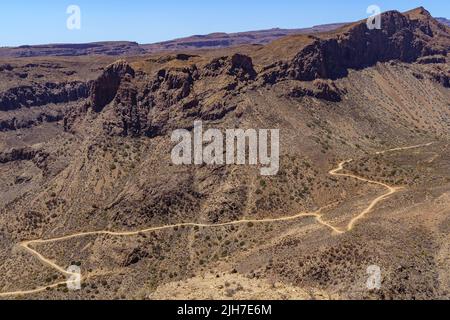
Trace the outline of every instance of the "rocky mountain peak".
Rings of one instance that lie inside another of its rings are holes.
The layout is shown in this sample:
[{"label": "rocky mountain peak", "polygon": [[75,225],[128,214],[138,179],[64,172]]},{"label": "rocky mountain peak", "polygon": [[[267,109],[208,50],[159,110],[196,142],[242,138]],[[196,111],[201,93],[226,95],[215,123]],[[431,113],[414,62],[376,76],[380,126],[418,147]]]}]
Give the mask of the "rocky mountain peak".
[{"label": "rocky mountain peak", "polygon": [[433,18],[430,12],[423,7],[421,5],[420,7],[413,9],[405,13],[405,15],[407,15],[411,18],[415,17],[425,19],[433,19]]},{"label": "rocky mountain peak", "polygon": [[442,25],[437,21],[423,8],[419,8],[404,14],[394,10],[382,14],[382,29],[369,30],[365,20],[348,25],[335,32],[322,34],[314,37],[303,45],[291,61],[275,64],[264,76],[267,82],[275,82],[281,79],[288,79],[310,81],[317,79],[335,79],[345,77],[350,69],[361,69],[372,66],[379,62],[385,62],[393,60],[398,60],[404,62],[413,62],[422,57],[436,55],[447,55],[450,36],[448,28]]}]

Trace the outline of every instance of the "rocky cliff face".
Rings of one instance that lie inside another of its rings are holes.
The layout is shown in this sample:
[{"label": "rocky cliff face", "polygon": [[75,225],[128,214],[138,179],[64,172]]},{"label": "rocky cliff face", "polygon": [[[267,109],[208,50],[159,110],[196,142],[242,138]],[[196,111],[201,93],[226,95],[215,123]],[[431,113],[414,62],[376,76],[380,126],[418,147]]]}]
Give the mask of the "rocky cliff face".
[{"label": "rocky cliff face", "polygon": [[[42,270],[39,263],[29,264],[17,245],[26,240],[47,239],[96,230],[138,231],[145,228],[168,226],[163,231],[144,232],[128,237],[76,237],[36,247],[40,254],[62,266],[81,263],[83,270],[114,272],[98,279],[86,279],[87,287],[82,291],[44,290],[29,297],[68,299],[94,298],[139,299],[164,286],[212,271],[212,276],[232,273],[249,279],[292,284],[307,293],[311,285],[331,293],[346,293],[352,283],[349,299],[428,299],[448,298],[447,267],[442,255],[448,247],[443,234],[448,230],[450,143],[450,92],[447,88],[449,65],[445,50],[450,42],[436,24],[417,12],[416,16],[406,14],[393,22],[391,31],[366,31],[354,24],[333,33],[284,39],[282,44],[199,52],[195,55],[180,54],[134,57],[114,63],[101,57],[77,59],[47,58],[0,61],[0,93],[18,86],[46,87],[46,83],[86,82],[86,98],[71,102],[28,107],[24,104],[0,113],[0,270],[0,292],[26,290],[52,284],[57,270]],[[280,128],[280,172],[274,177],[261,177],[259,167],[245,165],[175,166],[170,159],[173,143],[170,138],[173,129],[191,129],[195,120],[203,120],[204,127],[221,129]],[[378,186],[351,178],[333,177],[329,173],[341,160],[353,158],[343,171],[403,189],[397,195],[387,198],[349,232],[339,236],[313,219],[283,220],[300,212],[322,212],[323,221],[344,231],[350,221],[382,192]],[[366,266],[375,263],[387,267],[382,291],[359,290]],[[271,223],[241,223],[213,228],[169,227],[181,223],[220,224],[243,219],[262,220]],[[399,51],[392,53],[371,44],[383,32]],[[376,151],[425,144],[434,141],[433,145],[376,155]],[[419,26],[412,43],[402,30],[412,24]],[[361,70],[350,70],[347,77],[335,79],[349,68],[361,69],[370,62],[377,65]],[[421,56],[412,63],[393,61],[378,63],[378,59],[414,60],[419,51]],[[380,51],[364,54],[366,45]],[[14,73],[28,73],[28,79],[18,78]],[[269,222],[273,218],[282,218],[283,223]],[[25,102],[35,96],[22,94]],[[229,279],[220,277],[220,286]]]},{"label": "rocky cliff face", "polygon": [[447,55],[448,49],[448,44],[442,43],[435,39],[444,38],[449,39],[450,35],[448,28],[436,22],[425,9],[418,9],[411,13],[403,14],[393,11],[382,14],[382,30],[369,30],[365,21],[348,26],[329,36],[313,36],[314,41],[302,49],[291,61],[280,63],[265,74],[266,81],[272,83],[281,79],[291,79],[309,81],[320,78],[325,79],[335,79],[345,77],[350,69],[362,69],[374,65],[378,62],[384,62],[392,60],[398,60],[404,62],[412,62],[421,57],[433,55]]},{"label": "rocky cliff face", "polygon": [[89,91],[90,93],[90,100],[91,106],[96,112],[100,112],[103,108],[113,100],[121,83],[122,79],[126,76],[134,77],[135,74],[133,69],[129,65],[128,63],[123,60],[121,60],[114,63],[107,67],[103,74],[95,81],[92,84]]},{"label": "rocky cliff face", "polygon": [[[289,89],[286,95],[293,98],[309,97],[332,102],[340,102],[347,91],[338,87],[334,81],[347,75],[349,69],[363,69],[385,61],[417,62],[421,64],[436,64],[445,63],[448,47],[449,32],[447,28],[437,22],[422,8],[408,13],[388,12],[382,15],[382,30],[369,30],[365,21],[346,26],[333,33],[309,36],[311,40],[300,49],[291,60],[285,61],[281,60],[271,65],[256,69],[250,56],[237,53],[232,55],[215,58],[205,63],[189,63],[190,56],[186,56],[184,67],[167,67],[159,69],[152,75],[137,74],[129,64],[122,60],[108,66],[102,75],[91,84],[89,101],[87,107],[98,113],[110,104],[114,114],[103,123],[103,127],[106,132],[113,135],[151,136],[164,135],[170,128],[190,128],[195,119],[210,121],[221,119],[236,109],[236,105],[226,101],[250,85],[262,86],[288,80],[300,81]],[[429,72],[428,77],[446,86],[449,82],[446,73],[438,67]]]},{"label": "rocky cliff face", "polygon": [[65,103],[82,99],[87,98],[89,90],[87,84],[83,82],[71,82],[67,83],[48,83],[14,87],[0,94],[0,111],[7,111],[17,109],[24,107],[32,107],[41,106],[49,104],[54,104]]},{"label": "rocky cliff face", "polygon": [[[42,112],[36,119],[20,120],[14,118],[0,119],[0,130],[11,130],[32,125],[44,121],[58,121],[64,118],[66,129],[70,130],[74,122],[85,115],[88,109],[100,114],[108,105],[112,106],[114,116],[102,124],[107,133],[117,135],[140,135],[153,136],[163,134],[173,127],[190,127],[194,118],[209,121],[220,119],[236,109],[236,105],[230,102],[230,97],[235,96],[250,84],[262,86],[287,80],[302,81],[292,86],[285,95],[296,98],[310,97],[339,103],[345,93],[332,80],[345,77],[350,69],[360,69],[372,66],[379,62],[395,60],[430,65],[426,74],[419,76],[429,78],[445,86],[449,86],[449,71],[440,65],[446,63],[450,33],[448,28],[432,19],[428,12],[421,8],[408,13],[388,12],[382,15],[382,30],[368,30],[365,21],[346,26],[334,32],[306,36],[308,40],[291,58],[283,60],[283,55],[272,64],[255,66],[251,56],[237,53],[211,59],[203,63],[188,63],[195,56],[181,55],[177,60],[185,62],[183,67],[174,67],[169,60],[159,59],[158,62],[165,66],[151,74],[137,73],[130,64],[123,60],[110,64],[96,80],[87,82],[77,81],[62,83],[51,82],[13,87],[0,94],[0,111],[15,110],[24,107],[31,107],[72,102],[88,98],[76,107],[64,112]],[[9,72],[15,67],[5,62],[0,69]]]},{"label": "rocky cliff face", "polygon": [[254,68],[253,63],[251,58],[245,55],[240,54],[236,54],[231,57],[223,57],[215,59],[208,64],[205,68],[203,75],[208,76],[217,76],[225,73],[229,75],[233,75],[241,81],[250,80],[254,80],[257,74]]},{"label": "rocky cliff face", "polygon": [[[224,99],[239,85],[253,81],[257,75],[250,57],[240,54],[236,54],[232,56],[217,58],[204,65],[192,65],[180,68],[174,67],[160,69],[154,76],[137,75],[131,66],[122,60],[108,67],[102,75],[91,86],[89,102],[86,106],[99,113],[108,105],[112,107],[114,116],[103,124],[104,129],[108,134],[117,135],[136,135],[155,136],[163,134],[170,128],[191,127],[194,119],[202,119],[208,121],[220,119],[237,107],[223,103]],[[205,93],[197,94],[194,89],[197,85],[203,87],[211,85],[211,79],[223,85],[209,88]],[[65,124],[70,124],[71,120],[67,119]]]},{"label": "rocky cliff face", "polygon": [[336,84],[331,81],[327,80],[317,79],[307,86],[304,83],[303,86],[296,86],[292,88],[288,95],[290,97],[294,98],[311,97],[328,101],[333,102],[339,102],[342,100],[342,96],[345,94],[345,90],[343,90],[337,87]]},{"label": "rocky cliff face", "polygon": [[23,117],[17,117],[15,116],[4,119],[0,119],[0,132],[5,131],[11,131],[26,128],[30,128],[37,125],[44,123],[49,123],[56,122],[60,121],[64,119],[65,115],[63,111],[51,110],[43,110],[31,115],[26,115]]},{"label": "rocky cliff face", "polygon": [[10,162],[25,161],[31,161],[39,168],[45,171],[47,168],[47,161],[50,155],[44,151],[39,149],[28,147],[22,148],[14,148],[4,152],[0,152],[0,164],[5,164]]}]

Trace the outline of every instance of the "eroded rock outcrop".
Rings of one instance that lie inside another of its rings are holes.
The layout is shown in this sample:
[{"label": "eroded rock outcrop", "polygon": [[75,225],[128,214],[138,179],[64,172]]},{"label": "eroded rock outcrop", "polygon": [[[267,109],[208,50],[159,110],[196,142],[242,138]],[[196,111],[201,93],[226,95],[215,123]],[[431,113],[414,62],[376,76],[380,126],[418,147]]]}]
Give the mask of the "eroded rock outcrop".
[{"label": "eroded rock outcrop", "polygon": [[5,71],[11,71],[15,68],[10,64],[1,64],[0,67],[0,72]]},{"label": "eroded rock outcrop", "polygon": [[430,71],[427,73],[431,76],[431,80],[432,80],[447,88],[450,88],[450,70],[445,71],[443,70],[432,70],[434,71]]},{"label": "eroded rock outcrop", "polygon": [[0,132],[4,131],[8,131],[26,128],[30,128],[37,125],[44,123],[52,122],[56,122],[60,121],[64,119],[64,111],[47,110],[49,111],[43,111],[36,115],[30,115],[26,114],[21,117],[15,117],[3,119],[0,119]]},{"label": "eroded rock outcrop", "polygon": [[90,105],[95,112],[101,112],[105,106],[112,102],[112,101],[116,95],[122,80],[126,75],[133,77],[135,76],[135,72],[127,62],[123,60],[120,60],[108,66],[101,76],[93,82],[89,90],[90,94]]},{"label": "eroded rock outcrop", "polygon": [[[85,116],[88,110],[92,110],[97,113],[102,112],[105,107],[112,102],[117,95],[120,87],[125,78],[128,82],[135,77],[135,70],[124,60],[120,60],[107,66],[104,71],[95,81],[91,82],[88,92],[88,101],[67,111],[64,117],[64,129],[67,131],[71,131],[77,120]],[[124,95],[125,90],[121,90],[120,95]]]},{"label": "eroded rock outcrop", "polygon": [[420,58],[417,60],[417,63],[422,64],[442,64],[446,63],[446,57],[441,55],[437,55],[433,56],[429,56]]},{"label": "eroded rock outcrop", "polygon": [[0,163],[6,163],[16,161],[24,161],[31,160],[36,156],[37,152],[37,151],[31,148],[16,148],[18,149],[13,149],[0,153]]},{"label": "eroded rock outcrop", "polygon": [[176,116],[170,117],[170,115],[176,113],[193,100],[188,98],[191,94],[193,83],[200,77],[196,66],[191,67],[169,69],[171,70],[161,69],[151,80],[133,79],[130,75],[123,78],[114,98],[113,104],[116,117],[113,121],[108,122],[104,124],[104,128],[109,134],[120,135],[130,135],[135,136],[139,135],[154,136],[163,133],[169,121],[175,121]]},{"label": "eroded rock outcrop", "polygon": [[331,81],[327,80],[317,79],[311,85],[307,86],[296,86],[289,92],[288,96],[295,98],[307,97],[311,97],[328,101],[333,102],[339,102],[342,100],[342,96],[346,93],[345,90],[342,90],[337,87],[336,84]]},{"label": "eroded rock outcrop", "polygon": [[217,76],[224,73],[230,75],[234,76],[241,81],[250,80],[254,80],[257,74],[251,58],[245,55],[239,54],[235,54],[231,57],[223,57],[215,59],[205,66],[205,70],[203,74],[207,76]]},{"label": "eroded rock outcrop", "polygon": [[[164,134],[175,128],[190,128],[195,119],[202,119],[206,121],[211,121],[223,118],[229,113],[236,109],[236,105],[223,103],[223,99],[228,94],[227,89],[230,85],[234,87],[241,82],[246,83],[257,76],[250,57],[237,54],[233,56],[215,59],[202,68],[194,64],[184,67],[162,68],[152,78],[135,76],[128,74],[122,77],[112,102],[115,118],[104,123],[104,129],[109,134],[138,136],[143,135],[151,137]],[[200,83],[203,88],[211,82],[212,78],[224,85],[212,88],[197,96],[194,89],[196,83]]]},{"label": "eroded rock outcrop", "polygon": [[23,148],[13,148],[9,150],[0,153],[0,163],[7,163],[17,161],[33,161],[38,167],[42,169],[42,168],[46,167],[46,161],[49,156],[49,154],[41,150],[30,147],[25,147]]},{"label": "eroded rock outcrop", "polygon": [[148,109],[144,108],[139,108],[137,103],[138,89],[132,82],[130,78],[126,77],[123,81],[114,100],[114,111],[120,122],[115,131],[116,134],[125,135],[139,135],[142,133],[142,129],[146,127]]},{"label": "eroded rock outcrop", "polygon": [[129,254],[127,256],[125,259],[125,260],[122,265],[124,267],[128,267],[130,266],[138,263],[149,256],[149,253],[138,248],[136,248]]},{"label": "eroded rock outcrop", "polygon": [[0,111],[6,111],[18,109],[24,107],[32,107],[50,104],[68,103],[69,102],[87,98],[89,90],[87,84],[83,82],[53,83],[48,82],[44,84],[25,85],[12,88],[0,94]]},{"label": "eroded rock outcrop", "polygon": [[382,29],[369,30],[365,22],[360,22],[343,28],[338,32],[329,36],[312,36],[313,41],[302,49],[291,61],[276,64],[263,75],[266,83],[273,83],[279,80],[288,79],[310,81],[320,78],[325,79],[335,79],[347,76],[349,69],[360,69],[372,66],[379,62],[386,62],[392,60],[398,60],[404,62],[412,62],[421,57],[436,55],[446,55],[449,48],[445,44],[438,41],[436,36],[450,37],[448,29],[437,23],[425,9],[419,9],[419,11],[409,14],[402,14],[395,11],[387,12],[382,15]]}]

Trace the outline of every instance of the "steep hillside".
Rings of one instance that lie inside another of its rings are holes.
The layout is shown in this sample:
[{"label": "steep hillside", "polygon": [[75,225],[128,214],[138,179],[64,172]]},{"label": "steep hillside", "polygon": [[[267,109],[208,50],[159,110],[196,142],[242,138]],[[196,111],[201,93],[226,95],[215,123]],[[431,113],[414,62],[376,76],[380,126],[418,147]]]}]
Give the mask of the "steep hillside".
[{"label": "steep hillside", "polygon": [[[116,56],[124,56],[148,54],[164,52],[191,51],[216,49],[242,46],[247,45],[265,45],[271,42],[290,35],[313,34],[328,32],[338,29],[346,25],[346,23],[332,23],[330,24],[319,25],[308,28],[294,29],[285,29],[277,28],[265,30],[250,31],[234,33],[217,32],[205,35],[197,35],[155,43],[147,44],[139,44],[135,42],[119,41],[100,42],[76,44],[69,44],[27,45],[16,47],[6,47],[0,48],[0,57],[39,57],[62,56],[72,57],[75,56],[93,56],[97,55]],[[436,18],[436,20],[445,25],[450,26],[450,21],[445,18]]]},{"label": "steep hillside", "polygon": [[[143,298],[173,297],[177,291],[214,286],[214,298],[262,297],[261,288],[279,288],[269,297],[318,298],[418,299],[449,298],[449,257],[450,159],[450,72],[448,56],[450,45],[450,29],[434,20],[423,7],[406,13],[385,12],[382,30],[368,30],[363,20],[331,32],[289,36],[263,46],[213,50],[190,55],[183,53],[131,56],[118,61],[105,57],[76,59],[46,58],[1,60],[0,71],[3,86],[0,91],[0,261],[0,297],[12,298],[15,292],[39,288],[24,298]],[[219,165],[177,166],[171,162],[171,133],[178,128],[192,130],[195,120],[202,120],[204,128],[280,129],[281,169],[277,176],[262,177],[258,166]],[[83,290],[72,292],[57,284],[67,276],[39,259],[28,248],[35,250],[59,266],[80,265],[85,276]],[[383,287],[379,290],[366,290],[367,266],[378,265],[383,269]],[[203,290],[192,289],[188,296],[204,298]],[[289,297],[293,287],[299,289]]]}]

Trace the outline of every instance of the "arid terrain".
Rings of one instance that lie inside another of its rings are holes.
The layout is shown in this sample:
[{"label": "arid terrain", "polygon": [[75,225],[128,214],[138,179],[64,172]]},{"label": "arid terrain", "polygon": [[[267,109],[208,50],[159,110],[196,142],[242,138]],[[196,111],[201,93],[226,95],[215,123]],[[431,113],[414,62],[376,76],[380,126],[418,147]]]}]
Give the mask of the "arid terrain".
[{"label": "arid terrain", "polygon": [[[273,38],[254,44],[245,41],[221,48],[194,50],[189,46],[155,49],[132,43],[101,43],[109,48],[100,55],[92,44],[77,48],[81,53],[45,54],[46,46],[38,49],[39,54],[15,54],[0,48],[0,269],[0,299],[450,299],[450,60],[450,27],[433,18],[423,7],[404,13],[393,11],[383,14],[382,30],[368,30],[365,21]],[[280,128],[280,173],[271,177],[260,176],[259,165],[174,165],[171,160],[173,129],[191,129],[197,119],[207,128]],[[76,264],[82,271],[82,290],[69,290],[65,283],[73,274],[66,269]],[[380,289],[367,288],[368,266],[379,266],[382,280]]]},{"label": "arid terrain", "polygon": [[[256,46],[265,45],[275,40],[291,35],[320,33],[332,31],[344,26],[347,23],[330,23],[332,24],[319,25],[308,28],[294,29],[284,29],[276,28],[272,29],[232,33],[217,32],[204,35],[198,35],[161,42],[148,44],[140,44],[135,42],[123,41],[118,41],[100,42],[81,44],[69,44],[25,45],[17,47],[0,47],[0,57],[15,57],[66,56],[90,56],[95,55],[118,56],[141,55],[152,53],[159,53],[163,52],[167,53],[181,51],[204,50],[235,47],[245,45],[252,45]],[[443,18],[436,18],[436,20],[445,25],[450,26],[450,20]]]}]

